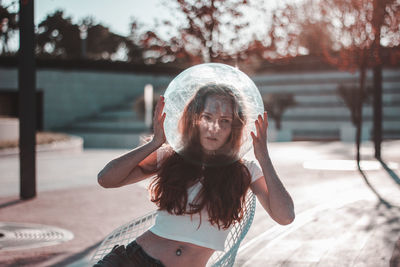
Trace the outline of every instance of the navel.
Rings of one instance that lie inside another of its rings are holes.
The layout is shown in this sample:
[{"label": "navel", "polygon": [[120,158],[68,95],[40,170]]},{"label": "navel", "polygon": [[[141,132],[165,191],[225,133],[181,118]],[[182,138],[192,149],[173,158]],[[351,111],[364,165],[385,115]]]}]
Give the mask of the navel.
[{"label": "navel", "polygon": [[179,256],[183,255],[182,254],[182,249],[180,246],[176,251],[176,255]]}]

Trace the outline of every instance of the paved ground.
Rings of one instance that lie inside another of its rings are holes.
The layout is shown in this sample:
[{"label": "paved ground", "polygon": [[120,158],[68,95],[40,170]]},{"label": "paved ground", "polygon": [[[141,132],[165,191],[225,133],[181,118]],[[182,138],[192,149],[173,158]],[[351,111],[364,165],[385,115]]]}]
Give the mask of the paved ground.
[{"label": "paved ground", "polygon": [[[400,141],[384,142],[382,153],[385,163],[391,168],[392,172],[386,170],[372,157],[373,149],[370,143],[364,144],[362,151],[365,163],[363,173],[356,171],[351,161],[333,161],[353,159],[353,145],[337,142],[310,142],[270,143],[271,155],[277,170],[292,196],[295,202],[297,216],[295,222],[289,226],[277,226],[259,206],[254,222],[238,254],[236,266],[388,266],[395,249],[395,243],[400,237],[400,184],[397,179],[400,174]],[[0,222],[13,222],[36,223],[59,227],[73,232],[75,237],[70,241],[56,245],[31,249],[8,251],[0,250],[0,266],[86,266],[87,260],[104,237],[115,228],[133,218],[146,213],[155,207],[148,201],[144,183],[117,189],[103,189],[96,185],[96,173],[111,159],[125,151],[119,150],[86,150],[82,152],[47,152],[39,153],[37,159],[38,187],[38,196],[34,200],[22,201],[18,200],[18,158],[14,156],[0,157]]]}]

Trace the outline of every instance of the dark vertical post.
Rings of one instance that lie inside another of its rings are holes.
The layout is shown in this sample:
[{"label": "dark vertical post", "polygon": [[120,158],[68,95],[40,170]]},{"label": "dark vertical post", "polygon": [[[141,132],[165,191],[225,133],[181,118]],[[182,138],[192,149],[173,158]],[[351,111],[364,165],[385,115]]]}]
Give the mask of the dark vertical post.
[{"label": "dark vertical post", "polygon": [[373,134],[375,150],[375,158],[381,159],[381,153],[382,131],[382,65],[378,65],[373,68],[373,85],[374,89],[373,102]]},{"label": "dark vertical post", "polygon": [[35,47],[34,24],[34,0],[20,0],[19,22],[20,36],[18,82],[19,92],[19,116],[20,128],[19,132],[20,166],[20,195],[21,199],[28,199],[36,196],[36,163],[35,146],[36,142],[35,138],[36,130],[36,100],[35,93],[36,87],[35,64],[35,58],[34,51]]},{"label": "dark vertical post", "polygon": [[382,54],[381,37],[382,25],[384,25],[385,9],[388,3],[387,1],[373,0],[372,3],[373,7],[372,20],[372,31],[374,34],[374,41],[371,50],[375,65],[373,69],[373,84],[374,88],[373,101],[373,133],[375,152],[375,158],[381,159],[382,126],[383,122],[382,115],[382,66],[383,68],[382,59]]}]

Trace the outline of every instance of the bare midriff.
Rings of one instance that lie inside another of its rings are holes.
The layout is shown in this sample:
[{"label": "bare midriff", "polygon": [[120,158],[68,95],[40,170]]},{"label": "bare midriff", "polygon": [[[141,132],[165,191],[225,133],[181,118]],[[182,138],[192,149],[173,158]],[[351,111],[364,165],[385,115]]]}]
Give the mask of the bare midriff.
[{"label": "bare midriff", "polygon": [[204,267],[214,251],[213,249],[195,245],[190,243],[178,241],[173,240],[164,238],[156,235],[149,231],[147,231],[142,235],[137,238],[136,241],[143,249],[148,255],[152,257],[161,261],[166,267],[175,266],[179,267],[180,266]]}]

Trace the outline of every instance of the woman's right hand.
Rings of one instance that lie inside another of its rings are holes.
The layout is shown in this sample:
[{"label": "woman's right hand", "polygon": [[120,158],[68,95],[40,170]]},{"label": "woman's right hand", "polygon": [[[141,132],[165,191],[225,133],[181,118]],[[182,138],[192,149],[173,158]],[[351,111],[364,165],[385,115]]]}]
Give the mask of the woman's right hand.
[{"label": "woman's right hand", "polygon": [[155,108],[153,119],[153,128],[154,134],[153,139],[152,141],[156,143],[156,144],[160,146],[165,143],[166,139],[164,129],[164,121],[167,113],[163,112],[163,111],[165,104],[165,100],[163,96],[160,96],[160,98]]}]

